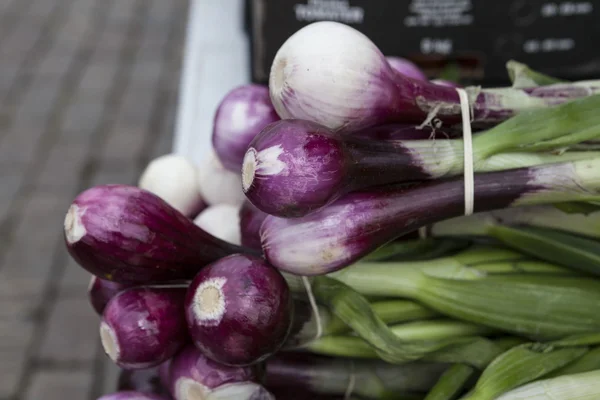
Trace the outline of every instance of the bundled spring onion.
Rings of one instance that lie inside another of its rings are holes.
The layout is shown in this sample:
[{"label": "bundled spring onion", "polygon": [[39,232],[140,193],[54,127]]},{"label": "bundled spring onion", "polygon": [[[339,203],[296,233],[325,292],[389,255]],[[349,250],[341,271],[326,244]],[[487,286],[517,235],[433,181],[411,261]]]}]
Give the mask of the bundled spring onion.
[{"label": "bundled spring onion", "polygon": [[109,301],[118,293],[128,288],[130,286],[102,279],[92,275],[88,288],[88,297],[91,304],[97,314],[101,315]]},{"label": "bundled spring onion", "polygon": [[266,363],[265,387],[270,389],[285,388],[291,392],[300,389],[310,390],[312,393],[345,395],[350,387],[352,395],[368,399],[397,398],[403,394],[425,393],[431,388],[448,365],[433,363],[414,363],[402,365],[394,365],[378,361],[371,361],[351,359],[336,359],[304,353],[285,353],[270,358]]},{"label": "bundled spring onion", "polygon": [[293,314],[293,304],[287,283],[279,272],[259,258],[245,255],[234,255],[224,258],[204,268],[192,281],[185,302],[186,316],[190,333],[195,344],[208,357],[225,365],[248,365],[258,363],[275,352],[280,348],[290,332]]},{"label": "bundled spring onion", "polygon": [[[357,30],[345,24],[326,21],[311,24],[299,30],[284,43],[276,54],[270,71],[269,86],[271,100],[280,117],[304,119],[319,123],[331,129],[349,131],[395,121],[420,123],[434,116],[451,125],[461,121],[461,110],[458,93],[452,88],[410,78],[394,72],[381,52],[371,40]],[[596,80],[520,89],[510,88],[492,89],[468,88],[470,105],[475,123],[497,123],[525,110],[544,108],[599,92],[600,85]]]},{"label": "bundled spring onion", "polygon": [[192,278],[205,265],[227,255],[247,251],[242,248],[216,238],[195,225],[192,221],[170,206],[157,196],[147,191],[134,187],[122,185],[101,185],[87,190],[78,195],[70,207],[64,220],[65,239],[69,253],[84,269],[101,278],[122,283],[147,283],[173,281]]},{"label": "bundled spring onion", "polygon": [[423,81],[427,81],[427,77],[419,67],[415,64],[409,60],[404,58],[391,56],[387,56],[386,60],[391,68],[395,71],[403,75],[414,79]]},{"label": "bundled spring onion", "polygon": [[258,384],[258,371],[252,367],[235,367],[222,365],[209,359],[199,350],[192,346],[188,346],[173,359],[170,369],[170,390],[175,400],[229,399],[234,400],[270,400],[274,398]]},{"label": "bundled spring onion", "polygon": [[259,231],[264,220],[268,215],[254,206],[250,201],[246,200],[242,205],[239,211],[239,220],[241,239],[241,244],[246,247],[262,251],[261,247]]},{"label": "bundled spring onion", "polygon": [[221,102],[215,114],[212,137],[212,144],[217,155],[225,168],[236,173],[240,171],[244,155],[250,142],[266,125],[279,119],[271,103],[268,88],[262,85],[249,84],[237,87],[228,93]]},{"label": "bundled spring onion", "polygon": [[134,391],[121,391],[116,393],[106,395],[97,399],[100,400],[169,400],[168,397],[164,397],[160,395]]},{"label": "bundled spring onion", "polygon": [[198,183],[197,170],[194,164],[183,156],[175,154],[168,154],[159,157],[151,161],[142,174],[138,182],[138,186],[155,194],[164,200],[174,208],[191,219],[207,206],[200,194],[200,189]]},{"label": "bundled spring onion", "polygon": [[240,221],[238,207],[227,204],[211,205],[204,210],[194,219],[194,223],[203,230],[217,238],[236,245],[241,243]]},{"label": "bundled spring onion", "polygon": [[[380,185],[443,178],[462,174],[464,167],[464,144],[462,139],[442,140],[386,140],[368,139],[362,134],[361,140],[348,135],[344,137],[316,123],[293,119],[279,121],[269,125],[252,141],[244,158],[242,180],[244,193],[253,204],[266,213],[283,217],[301,217],[327,205],[349,192]],[[518,153],[504,153],[524,149],[541,141],[559,139],[561,143],[573,137],[573,132],[590,131],[589,137],[600,135],[599,118],[594,117],[600,104],[600,96],[594,96],[554,109],[520,115],[473,138],[473,160],[475,172],[497,171],[584,159],[600,158],[599,153],[581,152],[570,152],[562,155]],[[575,124],[569,119],[581,117]],[[554,117],[556,124],[547,124]]]},{"label": "bundled spring onion", "polygon": [[159,287],[129,289],[118,294],[110,301],[104,311],[100,331],[101,340],[105,352],[112,361],[123,368],[132,369],[143,369],[157,366],[170,358],[187,343],[188,338],[184,312],[184,301],[187,287],[173,287],[169,288]]},{"label": "bundled spring onion", "polygon": [[227,204],[238,206],[244,201],[244,195],[241,189],[241,178],[239,172],[233,172],[224,168],[213,149],[200,164],[198,170],[198,182],[201,195],[208,205]]},{"label": "bundled spring onion", "polygon": [[[461,178],[410,186],[377,188],[367,192],[355,192],[345,196],[329,206],[302,218],[288,219],[268,216],[261,226],[261,238],[264,254],[271,264],[283,270],[302,275],[314,275],[326,273],[344,268],[393,239],[424,226],[446,219],[462,215],[464,211],[464,182]],[[476,174],[474,181],[474,206],[476,212],[512,207],[567,201],[597,200],[600,196],[600,159],[596,159],[481,174]]]}]

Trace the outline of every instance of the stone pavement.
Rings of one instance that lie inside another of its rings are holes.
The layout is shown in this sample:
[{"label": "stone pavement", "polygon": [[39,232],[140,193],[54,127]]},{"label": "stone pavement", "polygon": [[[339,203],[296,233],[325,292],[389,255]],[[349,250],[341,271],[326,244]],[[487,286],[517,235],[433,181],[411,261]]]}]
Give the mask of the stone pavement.
[{"label": "stone pavement", "polygon": [[98,318],[88,305],[85,291],[90,277],[68,258],[62,240],[62,222],[69,203],[80,190],[98,183],[133,183],[150,157],[170,151],[178,86],[181,54],[187,18],[187,0],[0,0],[0,400],[89,400],[114,389],[117,370],[104,358],[97,335]]}]

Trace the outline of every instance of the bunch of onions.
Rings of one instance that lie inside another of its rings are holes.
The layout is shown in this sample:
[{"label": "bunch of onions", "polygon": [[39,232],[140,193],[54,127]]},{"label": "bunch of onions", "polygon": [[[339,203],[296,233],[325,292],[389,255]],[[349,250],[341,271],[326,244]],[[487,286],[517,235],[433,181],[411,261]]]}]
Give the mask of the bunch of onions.
[{"label": "bunch of onions", "polygon": [[[268,86],[251,84],[234,88],[223,98],[215,114],[210,155],[196,163],[173,153],[151,161],[135,186],[101,184],[77,195],[64,216],[64,240],[70,255],[93,276],[88,292],[92,309],[99,315],[99,339],[108,358],[122,369],[116,390],[100,400],[154,400],[391,399],[462,400],[600,398],[597,373],[600,368],[600,257],[600,153],[595,151],[600,135],[600,82],[563,82],[511,61],[507,66],[513,87],[483,88],[431,81],[410,61],[384,56],[370,39],[352,27],[334,22],[318,22],[302,28],[283,44],[274,59]],[[468,106],[472,122],[461,119]],[[473,137],[462,135],[470,123]]]}]

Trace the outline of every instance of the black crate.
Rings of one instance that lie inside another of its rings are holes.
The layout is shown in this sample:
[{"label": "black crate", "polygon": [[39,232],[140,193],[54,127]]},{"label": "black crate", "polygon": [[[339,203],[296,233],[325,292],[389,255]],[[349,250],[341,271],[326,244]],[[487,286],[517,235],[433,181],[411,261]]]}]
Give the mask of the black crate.
[{"label": "black crate", "polygon": [[290,35],[307,24],[321,20],[339,21],[352,26],[369,36],[385,54],[405,57],[419,64],[430,78],[436,77],[450,65],[458,66],[462,80],[489,85],[505,84],[509,81],[504,64],[510,59],[515,59],[545,73],[567,80],[589,79],[600,76],[600,51],[596,45],[600,40],[600,1],[551,1],[529,0],[504,1],[494,0],[249,0],[249,10],[252,56],[252,75],[254,82],[266,83],[273,58],[279,47]]}]

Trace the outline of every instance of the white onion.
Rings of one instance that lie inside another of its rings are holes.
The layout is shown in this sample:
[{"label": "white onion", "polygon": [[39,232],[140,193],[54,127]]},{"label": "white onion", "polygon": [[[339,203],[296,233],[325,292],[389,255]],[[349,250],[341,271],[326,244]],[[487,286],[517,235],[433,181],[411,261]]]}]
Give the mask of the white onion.
[{"label": "white onion", "polygon": [[151,161],[142,174],[138,182],[138,186],[155,194],[160,197],[180,212],[189,217],[195,216],[200,210],[204,204],[199,188],[198,177],[198,172],[193,163],[183,156],[175,154],[168,154],[159,157]]},{"label": "white onion", "polygon": [[194,223],[207,232],[218,238],[237,245],[241,245],[241,237],[239,211],[239,207],[227,204],[220,204],[210,206],[204,210],[195,218]]},{"label": "white onion", "polygon": [[200,165],[198,171],[198,180],[200,192],[203,198],[209,205],[224,204],[228,204],[240,207],[245,198],[242,188],[241,173],[239,174],[226,170],[212,149]]}]

